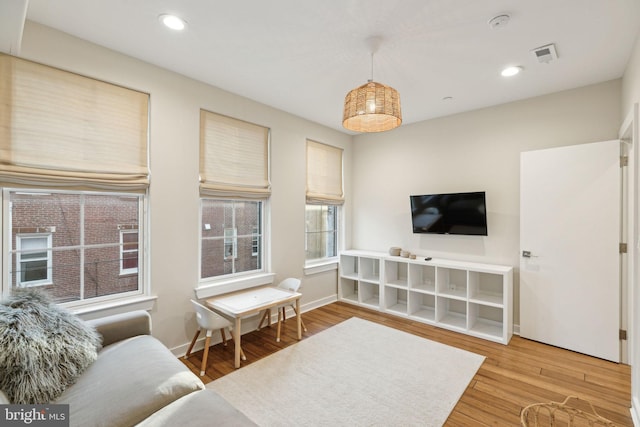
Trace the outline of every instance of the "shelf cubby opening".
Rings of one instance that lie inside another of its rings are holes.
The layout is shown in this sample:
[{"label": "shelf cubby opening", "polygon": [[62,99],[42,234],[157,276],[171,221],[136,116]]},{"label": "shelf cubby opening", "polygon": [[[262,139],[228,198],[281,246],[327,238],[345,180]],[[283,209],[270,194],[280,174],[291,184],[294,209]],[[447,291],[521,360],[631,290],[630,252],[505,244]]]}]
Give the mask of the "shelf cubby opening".
[{"label": "shelf cubby opening", "polygon": [[435,322],[435,295],[416,292],[409,292],[408,311],[409,316],[430,322]]},{"label": "shelf cubby opening", "polygon": [[462,330],[467,329],[467,305],[466,301],[457,300],[444,297],[437,297],[436,315],[437,321],[445,325]]},{"label": "shelf cubby opening", "polygon": [[443,295],[465,299],[467,298],[467,271],[458,269],[448,268],[438,268],[436,271],[436,275],[437,293]]},{"label": "shelf cubby opening", "polygon": [[374,308],[379,310],[380,306],[380,294],[379,296],[380,289],[379,285],[374,284],[365,282],[359,282],[359,291],[360,303]]},{"label": "shelf cubby opening", "polygon": [[340,294],[342,299],[358,303],[358,285],[357,281],[351,279],[345,278],[340,278]]},{"label": "shelf cubby opening", "polygon": [[500,307],[504,306],[504,298],[503,291],[504,287],[503,282],[503,276],[501,275],[482,272],[469,272],[469,297],[472,301]]},{"label": "shelf cubby opening", "polygon": [[411,264],[409,272],[411,289],[422,291],[429,293],[435,293],[436,274],[436,270],[434,266],[428,266],[417,264]]},{"label": "shelf cubby opening", "polygon": [[503,322],[503,309],[495,307],[480,304],[470,303],[469,306],[469,330],[475,333],[492,337],[498,339],[502,339],[504,327]]},{"label": "shelf cubby opening", "polygon": [[370,258],[360,257],[359,259],[360,263],[359,268],[360,278],[374,283],[379,283],[380,279],[380,260],[375,258]]},{"label": "shelf cubby opening", "polygon": [[390,287],[385,287],[385,296],[384,303],[386,310],[392,312],[396,314],[405,315],[407,314],[407,290]]},{"label": "shelf cubby opening", "polygon": [[385,273],[386,284],[398,287],[402,287],[406,288],[408,284],[408,265],[406,262],[402,262],[386,260],[384,269]]},{"label": "shelf cubby opening", "polygon": [[354,256],[346,255],[341,255],[340,260],[340,273],[342,277],[348,277],[356,279],[358,276],[358,257]]}]

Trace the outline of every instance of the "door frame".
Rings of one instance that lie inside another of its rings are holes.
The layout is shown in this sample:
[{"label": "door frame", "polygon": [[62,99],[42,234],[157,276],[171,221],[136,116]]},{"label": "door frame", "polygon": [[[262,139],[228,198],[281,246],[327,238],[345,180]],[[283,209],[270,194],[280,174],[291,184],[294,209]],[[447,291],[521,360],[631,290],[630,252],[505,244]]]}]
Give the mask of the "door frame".
[{"label": "door frame", "polygon": [[637,145],[640,141],[639,128],[639,103],[634,103],[621,126],[619,132],[619,137],[624,143],[628,152],[629,162],[627,170],[628,184],[626,193],[627,199],[627,228],[624,236],[628,245],[627,261],[624,270],[627,279],[626,284],[622,289],[627,302],[620,305],[624,312],[621,316],[621,327],[627,330],[628,340],[621,343],[621,350],[622,362],[631,365],[631,414],[635,425],[640,425],[640,328],[634,327],[635,323],[640,320],[640,267],[640,262],[638,258],[640,247],[640,151]]}]

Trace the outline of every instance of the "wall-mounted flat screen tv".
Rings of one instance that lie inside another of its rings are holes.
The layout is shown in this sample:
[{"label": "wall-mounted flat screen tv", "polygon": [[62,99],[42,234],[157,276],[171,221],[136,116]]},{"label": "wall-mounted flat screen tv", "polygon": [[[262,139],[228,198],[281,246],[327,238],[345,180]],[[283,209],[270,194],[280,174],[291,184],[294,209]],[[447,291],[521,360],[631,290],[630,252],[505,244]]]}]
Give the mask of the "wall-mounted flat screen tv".
[{"label": "wall-mounted flat screen tv", "polygon": [[469,192],[465,193],[454,193],[423,195],[410,195],[413,233],[449,234],[456,235],[487,235],[486,201],[485,192]]}]

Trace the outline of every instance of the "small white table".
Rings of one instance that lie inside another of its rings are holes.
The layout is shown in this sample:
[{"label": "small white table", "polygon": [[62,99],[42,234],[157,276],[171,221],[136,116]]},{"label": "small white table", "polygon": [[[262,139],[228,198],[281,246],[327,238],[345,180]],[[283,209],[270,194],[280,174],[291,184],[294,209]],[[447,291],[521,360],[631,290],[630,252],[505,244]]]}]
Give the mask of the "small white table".
[{"label": "small white table", "polygon": [[297,337],[300,341],[302,337],[300,302],[300,298],[303,294],[269,286],[265,286],[243,290],[210,298],[206,300],[206,304],[212,309],[235,319],[235,326],[233,332],[233,337],[235,345],[235,367],[240,368],[241,330],[241,318],[246,317],[276,306],[291,303],[295,301],[297,330]]}]

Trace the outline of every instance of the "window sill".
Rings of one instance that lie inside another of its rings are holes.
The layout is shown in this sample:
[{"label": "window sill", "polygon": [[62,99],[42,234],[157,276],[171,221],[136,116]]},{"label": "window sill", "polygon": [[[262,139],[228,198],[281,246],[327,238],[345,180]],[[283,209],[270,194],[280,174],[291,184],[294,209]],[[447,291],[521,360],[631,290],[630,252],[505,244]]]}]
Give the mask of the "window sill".
[{"label": "window sill", "polygon": [[236,291],[263,285],[268,285],[273,284],[275,273],[263,273],[261,274],[231,278],[214,282],[202,283],[194,289],[197,300]]},{"label": "window sill", "polygon": [[90,320],[107,316],[129,312],[137,310],[141,310],[150,311],[153,307],[157,298],[156,296],[135,296],[137,297],[126,298],[119,300],[114,300],[92,304],[88,304],[81,307],[71,308],[68,309],[84,320]]},{"label": "window sill", "polygon": [[329,271],[338,270],[338,258],[332,258],[324,260],[315,262],[311,262],[305,265],[304,270],[304,275],[311,275]]}]

